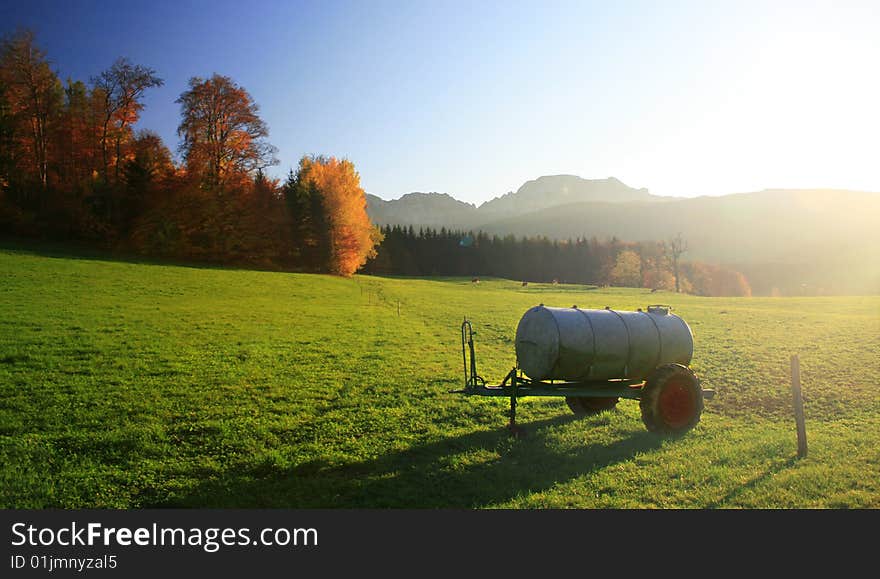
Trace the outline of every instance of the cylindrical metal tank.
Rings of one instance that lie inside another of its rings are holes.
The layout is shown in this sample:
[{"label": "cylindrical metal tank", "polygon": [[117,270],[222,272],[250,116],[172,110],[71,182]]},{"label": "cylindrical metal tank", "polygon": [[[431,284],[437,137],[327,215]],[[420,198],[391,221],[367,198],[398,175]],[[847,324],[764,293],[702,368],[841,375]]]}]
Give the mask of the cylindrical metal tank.
[{"label": "cylindrical metal tank", "polygon": [[693,354],[693,338],[690,328],[680,317],[669,312],[669,307],[652,306],[646,311],[625,311],[546,307],[542,305],[528,309],[517,326],[515,346],[518,366],[533,380],[554,380],[577,381],[621,379],[643,380],[658,366],[671,363],[689,364]]}]

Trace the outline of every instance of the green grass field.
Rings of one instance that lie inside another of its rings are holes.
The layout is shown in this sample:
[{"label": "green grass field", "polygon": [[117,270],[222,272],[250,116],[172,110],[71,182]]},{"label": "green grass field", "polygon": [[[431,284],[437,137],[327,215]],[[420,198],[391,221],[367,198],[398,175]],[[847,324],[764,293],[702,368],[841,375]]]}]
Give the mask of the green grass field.
[{"label": "green grass field", "polygon": [[[325,276],[170,266],[52,256],[8,247],[0,251],[0,506],[8,508],[77,507],[355,507],[807,508],[880,507],[880,297],[776,298],[701,298],[636,290],[522,284],[501,280],[423,280]],[[530,434],[522,440],[506,435],[506,401],[449,394],[462,381],[459,324],[466,314],[475,324],[480,374],[497,383],[514,363],[514,331],[522,312],[537,304],[630,309],[667,301],[693,327],[696,346],[692,367],[717,394],[696,429],[679,439],[661,439],[644,430],[636,402],[622,401],[613,412],[576,420],[561,399],[524,399],[517,415]],[[787,371],[792,353],[800,353],[810,449],[809,457],[798,461]]]}]

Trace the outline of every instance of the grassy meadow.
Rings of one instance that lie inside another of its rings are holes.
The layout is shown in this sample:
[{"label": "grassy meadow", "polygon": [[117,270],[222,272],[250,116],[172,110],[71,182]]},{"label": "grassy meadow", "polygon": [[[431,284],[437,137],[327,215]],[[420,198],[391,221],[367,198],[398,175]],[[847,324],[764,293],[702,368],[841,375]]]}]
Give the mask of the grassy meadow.
[{"label": "grassy meadow", "polygon": [[[768,298],[704,298],[627,289],[528,284],[504,280],[338,278],[327,276],[161,265],[55,255],[7,246],[0,250],[0,506],[7,508],[82,507],[306,507],[851,508],[880,507],[880,297]],[[514,332],[520,315],[535,304],[633,309],[652,303],[670,303],[695,331],[694,369],[716,393],[695,430],[678,439],[662,439],[645,431],[636,402],[623,400],[614,411],[576,420],[561,399],[523,399],[517,413],[529,436],[515,440],[505,433],[507,400],[449,394],[463,379],[458,325],[466,314],[474,323],[480,374],[496,384],[514,363]],[[798,461],[788,373],[792,353],[800,353],[810,456]]]}]

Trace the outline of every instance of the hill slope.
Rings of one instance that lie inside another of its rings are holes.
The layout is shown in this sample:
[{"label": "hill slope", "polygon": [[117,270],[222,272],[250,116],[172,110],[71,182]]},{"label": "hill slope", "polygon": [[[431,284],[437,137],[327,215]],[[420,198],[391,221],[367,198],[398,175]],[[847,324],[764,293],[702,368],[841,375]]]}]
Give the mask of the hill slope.
[{"label": "hill slope", "polygon": [[812,293],[880,293],[880,193],[833,190],[770,190],[713,197],[677,198],[652,196],[644,189],[632,189],[616,179],[588,180],[568,175],[542,177],[524,184],[518,190],[475,207],[443,194],[412,194],[395,201],[372,200],[367,210],[376,223],[484,230],[497,235],[540,236],[561,239],[583,236],[637,241],[664,240],[681,233],[691,248],[685,258],[730,265],[746,273],[756,293],[782,292],[787,294]]},{"label": "hill slope", "polygon": [[571,203],[598,201],[613,203],[636,201],[665,201],[673,198],[651,196],[646,189],[633,189],[614,178],[590,180],[571,175],[542,176],[527,182],[517,190],[493,199],[477,207],[457,200],[445,193],[409,193],[396,200],[386,201],[374,195],[367,195],[367,210],[373,222],[382,225],[403,225],[466,228],[474,227],[495,220],[525,215],[538,210]]},{"label": "hill slope", "polygon": [[590,180],[571,175],[545,176],[526,182],[514,193],[510,193],[493,199],[479,206],[480,217],[483,223],[498,219],[526,214],[546,208],[576,203],[593,202],[621,203],[639,201],[645,202],[664,201],[672,199],[650,195],[646,189],[635,189],[626,185],[614,177],[598,180]]},{"label": "hill slope", "polygon": [[[699,508],[880,507],[880,403],[874,381],[880,370],[877,329],[880,297],[772,299],[704,298],[627,289],[601,289],[493,280],[344,279],[329,276],[150,265],[93,259],[48,257],[18,250],[0,250],[0,386],[0,508],[101,507],[473,508],[478,507]],[[550,305],[634,309],[652,302],[670,303],[695,331],[694,369],[716,393],[695,429],[680,439],[664,440],[644,430],[637,402],[623,401],[611,412],[577,421],[560,398],[527,398],[520,403],[517,416],[530,435],[513,441],[505,430],[507,402],[503,399],[479,399],[448,393],[462,382],[459,322],[465,313],[475,322],[480,374],[497,384],[514,362],[513,337],[521,313],[540,302]],[[787,382],[789,354],[801,353],[810,444],[808,460],[793,461],[796,445]]]},{"label": "hill slope", "polygon": [[380,225],[401,225],[428,226],[438,228],[454,224],[458,227],[471,227],[481,220],[477,216],[476,206],[456,200],[448,194],[415,192],[407,194],[396,200],[386,201],[374,195],[367,194],[367,212],[373,222]]},{"label": "hill slope", "polygon": [[[686,258],[736,265],[760,285],[759,272],[776,275],[779,282],[795,287],[804,284],[833,293],[880,293],[880,229],[876,225],[880,219],[880,194],[829,190],[769,190],[764,192],[675,200],[664,203],[583,203],[554,207],[521,216],[481,225],[482,230],[495,234],[544,235],[562,239],[580,236],[615,237],[627,241],[663,240],[681,233],[691,247]],[[770,288],[757,287],[761,293]]]}]

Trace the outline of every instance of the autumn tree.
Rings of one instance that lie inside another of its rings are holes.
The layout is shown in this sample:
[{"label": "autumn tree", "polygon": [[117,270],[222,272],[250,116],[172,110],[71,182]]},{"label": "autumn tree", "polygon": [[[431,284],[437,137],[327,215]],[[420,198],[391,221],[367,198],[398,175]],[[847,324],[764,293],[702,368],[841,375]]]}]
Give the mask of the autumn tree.
[{"label": "autumn tree", "polygon": [[693,293],[704,296],[734,296],[747,297],[751,296],[751,288],[745,276],[738,271],[718,265],[699,262],[682,263],[682,270],[691,287]]},{"label": "autumn tree", "polygon": [[228,77],[215,74],[209,79],[194,77],[189,80],[189,88],[176,101],[181,107],[182,120],[178,128],[178,134],[181,138],[180,150],[184,157],[188,173],[199,178],[206,188],[213,190],[226,184],[234,177],[247,177],[251,180],[259,170],[278,163],[275,157],[276,149],[265,140],[268,135],[268,127],[258,114],[259,108],[246,90],[235,83]]},{"label": "autumn tree", "polygon": [[102,171],[105,181],[109,181],[110,149],[112,145],[113,154],[114,182],[118,182],[122,165],[122,143],[129,136],[130,128],[137,120],[143,105],[140,100],[144,92],[149,88],[163,86],[163,80],[156,76],[154,69],[134,64],[125,58],[118,58],[111,67],[92,78],[93,90],[101,102],[102,119],[100,141],[102,156]]},{"label": "autumn tree", "polygon": [[672,266],[673,274],[675,281],[675,292],[679,294],[681,290],[680,275],[680,257],[689,250],[688,242],[683,238],[680,232],[675,237],[669,240],[666,246],[668,258]]},{"label": "autumn tree", "polygon": [[[306,190],[313,190],[319,194],[323,210],[316,215],[313,207],[313,219],[323,214],[326,219],[326,228],[329,251],[327,269],[337,275],[350,276],[370,258],[375,256],[375,247],[382,239],[382,232],[372,224],[366,212],[366,196],[352,162],[331,157],[305,157],[301,160],[297,176],[298,186]],[[320,223],[313,223],[313,227],[318,230],[324,229]],[[315,197],[310,196],[310,204],[314,203]]]},{"label": "autumn tree", "polygon": [[641,282],[641,259],[638,253],[632,250],[623,250],[618,255],[610,275],[611,281],[614,285],[626,287],[639,287]]},{"label": "autumn tree", "polygon": [[75,189],[90,179],[93,171],[97,169],[96,108],[90,92],[83,82],[68,80],[64,90],[64,99],[63,110],[56,135],[57,169],[59,184],[69,190]]},{"label": "autumn tree", "polygon": [[289,230],[278,180],[266,176],[262,171],[258,171],[253,180],[236,188],[236,196],[224,200],[234,208],[235,214],[226,244],[226,252],[220,257],[225,261],[236,263],[255,265],[261,267],[275,267],[286,260],[286,256],[289,249]]},{"label": "autumn tree", "polygon": [[16,172],[15,169],[16,164],[14,152],[15,150],[15,124],[11,104],[6,96],[6,90],[1,76],[0,79],[0,193],[8,187]]},{"label": "autumn tree", "polygon": [[651,267],[644,270],[642,281],[642,286],[656,290],[663,290],[670,291],[674,290],[675,284],[675,279],[671,272],[665,269],[655,268]]},{"label": "autumn tree", "polygon": [[119,197],[116,221],[121,234],[127,235],[137,217],[147,210],[151,202],[158,196],[161,189],[176,172],[169,149],[165,146],[158,134],[148,130],[142,130],[137,133],[130,146],[131,150],[130,158],[124,164],[121,175],[125,193]]},{"label": "autumn tree", "polygon": [[160,180],[172,174],[175,169],[170,150],[165,145],[158,134],[149,130],[142,130],[137,133],[131,145],[132,151],[131,157],[124,166],[124,174],[126,183],[129,187],[134,187],[142,183]]},{"label": "autumn tree", "polygon": [[0,45],[0,85],[2,92],[0,99],[3,103],[3,121],[9,132],[8,142],[12,147],[4,153],[12,157],[10,161],[22,175],[29,175],[44,191],[48,185],[52,125],[62,100],[63,91],[59,80],[52,70],[44,52],[36,46],[34,34],[25,30],[3,39]]}]

